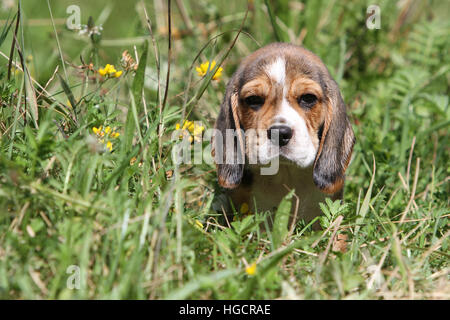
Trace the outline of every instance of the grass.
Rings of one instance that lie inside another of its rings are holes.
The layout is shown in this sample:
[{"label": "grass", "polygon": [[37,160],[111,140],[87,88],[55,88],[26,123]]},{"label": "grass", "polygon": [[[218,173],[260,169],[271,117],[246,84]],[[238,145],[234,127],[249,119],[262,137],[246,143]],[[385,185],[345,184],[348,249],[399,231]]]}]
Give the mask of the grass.
[{"label": "grass", "polygon": [[[48,1],[48,6],[34,1],[22,1],[17,25],[17,7],[1,11],[0,62],[0,299],[345,299],[449,299],[449,117],[450,25],[445,1],[380,1],[381,30],[368,30],[365,25],[367,1],[250,1],[249,12],[243,1],[171,1],[171,29],[167,25],[167,2],[157,1],[79,1],[82,24],[103,25],[101,35],[86,36],[65,28],[66,10],[72,1]],[[344,203],[328,201],[322,205],[321,231],[313,231],[310,224],[300,220],[291,233],[286,219],[290,205],[285,199],[276,212],[274,231],[257,227],[267,219],[264,212],[245,217],[238,214],[230,226],[211,208],[213,197],[220,194],[212,164],[176,165],[170,156],[175,142],[169,139],[176,126],[185,119],[202,121],[208,129],[213,126],[227,81],[245,55],[277,38],[306,46],[321,57],[341,87],[357,139],[347,178]],[[200,79],[194,67],[214,58],[224,69],[220,81],[211,80],[213,72]],[[111,153],[92,130],[101,126],[114,128],[121,136],[111,137]],[[97,71],[108,63],[125,72],[119,77],[106,80]],[[122,51],[127,50],[139,67],[120,65]]]}]

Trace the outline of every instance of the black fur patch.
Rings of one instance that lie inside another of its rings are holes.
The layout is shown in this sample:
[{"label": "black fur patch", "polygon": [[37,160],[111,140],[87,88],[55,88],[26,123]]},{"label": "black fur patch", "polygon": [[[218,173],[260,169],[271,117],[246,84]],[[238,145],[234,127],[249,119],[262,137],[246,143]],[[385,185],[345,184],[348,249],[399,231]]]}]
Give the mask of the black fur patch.
[{"label": "black fur patch", "polygon": [[321,171],[317,170],[314,170],[313,175],[313,180],[316,186],[321,189],[325,189],[336,182],[338,179],[342,177],[341,173],[338,171],[333,171],[335,172],[322,170]]},{"label": "black fur patch", "polygon": [[324,128],[324,124],[323,122],[319,128],[318,133],[318,138],[320,142],[322,139],[323,132]]},{"label": "black fur patch", "polygon": [[253,183],[253,174],[250,170],[246,169],[244,169],[243,176],[241,182],[243,186],[251,186]]}]

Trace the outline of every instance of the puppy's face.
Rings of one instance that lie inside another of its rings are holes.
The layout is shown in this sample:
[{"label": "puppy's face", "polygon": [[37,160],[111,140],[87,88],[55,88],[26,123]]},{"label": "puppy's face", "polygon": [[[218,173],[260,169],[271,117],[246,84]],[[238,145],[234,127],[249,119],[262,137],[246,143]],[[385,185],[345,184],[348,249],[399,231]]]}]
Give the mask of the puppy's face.
[{"label": "puppy's face", "polygon": [[[215,127],[222,131],[239,127],[245,131],[245,155],[259,163],[265,163],[277,156],[287,159],[303,168],[314,165],[314,181],[319,188],[328,193],[335,193],[341,189],[345,170],[348,164],[354,142],[354,135],[346,115],[345,107],[337,85],[319,58],[310,52],[300,47],[288,44],[275,43],[258,50],[244,60],[228,84],[227,92]],[[225,164],[218,165],[219,181],[224,187],[232,188],[238,185],[242,176],[242,166]]]},{"label": "puppy's face", "polygon": [[257,161],[264,163],[277,156],[281,156],[293,162],[302,168],[311,166],[315,159],[319,146],[319,132],[325,119],[326,107],[326,96],[320,82],[321,78],[320,70],[313,64],[311,64],[304,52],[296,48],[298,50],[285,50],[275,53],[265,52],[254,57],[242,70],[241,87],[238,92],[239,98],[239,106],[238,110],[243,127],[246,132],[255,132],[247,135],[246,154],[257,154]]}]

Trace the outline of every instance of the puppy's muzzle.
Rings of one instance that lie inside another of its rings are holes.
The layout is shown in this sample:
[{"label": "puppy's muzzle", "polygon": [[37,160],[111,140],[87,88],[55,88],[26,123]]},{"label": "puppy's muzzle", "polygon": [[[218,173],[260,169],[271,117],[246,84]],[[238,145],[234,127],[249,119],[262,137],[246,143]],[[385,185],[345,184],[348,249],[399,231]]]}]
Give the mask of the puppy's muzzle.
[{"label": "puppy's muzzle", "polygon": [[[288,126],[284,125],[274,125],[267,130],[268,139],[271,140],[275,145],[277,142],[280,147],[284,146],[288,144],[292,137],[293,133],[292,129]],[[279,141],[272,141],[272,136],[274,139]],[[278,139],[277,137],[276,132],[278,132]]]}]

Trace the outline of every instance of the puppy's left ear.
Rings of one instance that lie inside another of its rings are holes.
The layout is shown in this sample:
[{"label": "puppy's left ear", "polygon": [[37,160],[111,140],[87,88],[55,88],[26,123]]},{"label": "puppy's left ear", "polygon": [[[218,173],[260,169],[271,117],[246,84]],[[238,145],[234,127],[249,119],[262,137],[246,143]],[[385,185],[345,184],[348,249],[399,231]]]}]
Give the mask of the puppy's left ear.
[{"label": "puppy's left ear", "polygon": [[212,145],[212,154],[216,162],[217,171],[219,184],[224,188],[231,189],[238,187],[241,182],[243,175],[244,163],[243,158],[245,157],[244,152],[244,140],[237,109],[238,107],[238,94],[236,86],[237,73],[235,73],[227,86],[227,88],[215,126],[216,132],[213,138]]},{"label": "puppy's left ear", "polygon": [[329,194],[333,194],[340,191],[343,187],[345,176],[345,172],[349,164],[353,148],[355,141],[355,137],[350,123],[346,113],[346,108],[338,87],[336,83],[332,80],[327,107],[327,115],[324,123],[318,151],[314,164],[313,179],[316,186],[324,192]]}]

